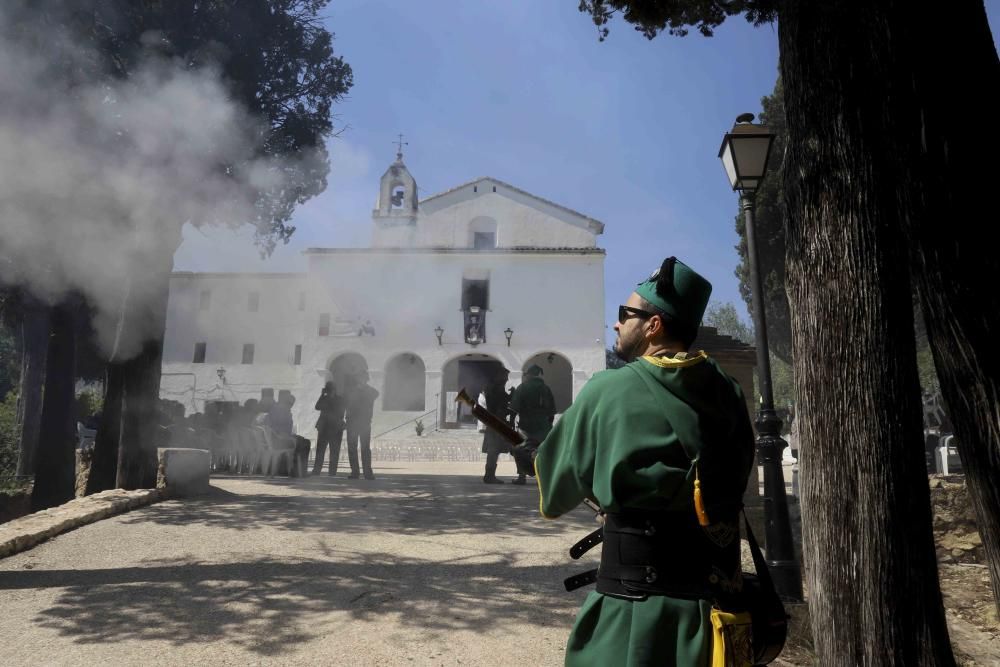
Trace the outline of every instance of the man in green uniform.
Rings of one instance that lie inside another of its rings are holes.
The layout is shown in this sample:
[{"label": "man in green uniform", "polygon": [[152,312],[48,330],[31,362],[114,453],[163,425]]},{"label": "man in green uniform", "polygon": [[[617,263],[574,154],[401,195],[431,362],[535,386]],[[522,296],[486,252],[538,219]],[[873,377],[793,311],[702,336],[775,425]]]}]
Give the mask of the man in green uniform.
[{"label": "man in green uniform", "polygon": [[526,378],[511,396],[510,409],[518,416],[518,427],[526,437],[526,443],[512,451],[517,466],[518,478],[512,481],[513,484],[525,484],[525,476],[532,473],[532,460],[537,447],[545,438],[552,428],[555,412],[555,404],[553,394],[542,378],[543,370],[537,365],[533,365],[524,372]]},{"label": "man in green uniform", "polygon": [[[738,514],[753,458],[753,434],[741,390],[704,352],[689,353],[711,292],[711,283],[674,258],[670,258],[620,306],[615,353],[629,363],[623,368],[596,373],[539,448],[535,463],[542,516],[555,519],[588,498],[599,504],[604,513],[602,561],[599,570],[579,578],[585,583],[597,581],[597,590],[588,595],[578,615],[566,649],[566,665],[709,665],[713,642],[710,616],[713,601],[741,589]],[[699,513],[694,499],[696,479],[700,489]]]}]

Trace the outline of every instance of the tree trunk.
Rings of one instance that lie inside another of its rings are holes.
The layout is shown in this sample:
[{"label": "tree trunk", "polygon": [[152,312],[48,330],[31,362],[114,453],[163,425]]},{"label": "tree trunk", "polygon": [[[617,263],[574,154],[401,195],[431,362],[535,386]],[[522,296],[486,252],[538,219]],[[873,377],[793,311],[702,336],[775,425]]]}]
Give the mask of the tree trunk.
[{"label": "tree trunk", "polygon": [[121,364],[109,364],[106,371],[105,390],[102,413],[95,440],[94,453],[86,489],[86,495],[115,488],[118,464],[121,429],[123,390],[124,379]]},{"label": "tree trunk", "polygon": [[17,475],[22,476],[33,475],[35,468],[35,456],[38,446],[42,407],[43,386],[48,346],[50,322],[50,307],[25,294],[25,300],[21,331],[22,337],[22,359],[20,385],[18,397],[16,422],[20,431],[20,444]]},{"label": "tree trunk", "polygon": [[145,343],[140,355],[122,364],[123,388],[121,443],[117,474],[117,486],[124,489],[154,488],[156,483],[157,463],[156,448],[157,444],[158,406],[162,353],[162,339]]},{"label": "tree trunk", "polygon": [[996,114],[1000,98],[1000,65],[982,1],[958,0],[948,5],[947,19],[907,7],[898,10],[909,22],[909,53],[915,75],[910,92],[916,99],[907,120],[913,149],[904,167],[916,168],[909,194],[913,214],[906,218],[906,231],[911,240],[913,271],[941,389],[955,429],[958,447],[990,570],[995,601],[1000,614],[1000,352],[997,345],[1000,340],[1000,263],[995,246],[983,238],[995,221],[996,168],[991,162],[1000,152],[1000,136],[996,131]]},{"label": "tree trunk", "polygon": [[126,301],[125,324],[127,335],[141,336],[141,347],[138,355],[121,364],[123,387],[121,433],[117,474],[117,486],[125,489],[148,488],[155,486],[157,469],[156,449],[159,424],[158,410],[163,344],[170,277],[173,267],[173,253],[180,241],[180,227],[165,236],[159,255],[146,257],[132,277],[131,294],[143,296]]},{"label": "tree trunk", "polygon": [[31,505],[32,511],[37,511],[67,502],[75,496],[75,447],[76,437],[73,418],[73,407],[75,390],[76,313],[79,305],[72,295],[51,310],[51,332],[48,338],[48,345],[44,395]]},{"label": "tree trunk", "polygon": [[847,2],[805,3],[788,1],[782,5],[779,35],[789,141],[785,172],[788,295],[791,306],[796,389],[802,457],[802,520],[811,620],[820,665],[954,665],[939,587],[931,525],[930,500],[922,449],[922,416],[915,352],[907,248],[900,235],[900,203],[892,176],[899,147],[893,144],[894,107],[885,92],[894,41],[881,7]]}]

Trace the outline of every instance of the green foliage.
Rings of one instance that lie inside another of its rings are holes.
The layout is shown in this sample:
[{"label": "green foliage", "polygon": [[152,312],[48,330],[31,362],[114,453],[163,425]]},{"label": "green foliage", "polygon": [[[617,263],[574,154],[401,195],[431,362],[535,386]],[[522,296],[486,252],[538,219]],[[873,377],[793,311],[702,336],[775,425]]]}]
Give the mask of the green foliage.
[{"label": "green foliage", "polygon": [[713,301],[709,305],[703,318],[704,325],[716,328],[719,333],[733,338],[749,345],[754,345],[754,333],[753,326],[743,321],[733,303]]},{"label": "green foliage", "polygon": [[5,450],[14,452],[18,451],[19,437],[16,426],[17,398],[17,392],[11,391],[6,396],[0,404],[0,450]]},{"label": "green foliage", "polygon": [[425,429],[425,427],[421,419],[417,419],[415,423],[415,430],[417,437],[422,436],[422,434]]},{"label": "green foliage", "polygon": [[19,386],[20,380],[20,361],[21,357],[19,336],[11,329],[0,323],[0,401],[5,398]]},{"label": "green foliage", "polygon": [[940,393],[940,385],[936,370],[934,363],[932,352],[929,345],[925,339],[922,346],[918,340],[917,357],[918,369],[920,386],[924,392],[933,393]]},{"label": "green foliage", "polygon": [[103,404],[103,393],[96,389],[85,389],[78,394],[75,399],[74,412],[74,417],[77,421],[81,421],[96,414],[102,410]]},{"label": "green foliage", "polygon": [[707,37],[714,35],[714,30],[730,16],[745,13],[748,21],[756,25],[775,21],[777,0],[689,0],[669,2],[651,2],[647,0],[580,0],[579,11],[590,15],[598,30],[602,42],[609,33],[608,23],[616,13],[622,13],[624,20],[634,25],[635,29],[651,40],[665,29],[670,35],[687,36],[689,27],[695,27],[700,34]]}]

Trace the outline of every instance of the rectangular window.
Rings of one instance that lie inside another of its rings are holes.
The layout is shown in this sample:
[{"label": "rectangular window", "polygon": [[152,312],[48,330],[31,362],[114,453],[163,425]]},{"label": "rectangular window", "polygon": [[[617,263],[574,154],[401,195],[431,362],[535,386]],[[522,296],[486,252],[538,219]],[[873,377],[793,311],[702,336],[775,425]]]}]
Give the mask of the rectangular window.
[{"label": "rectangular window", "polygon": [[305,311],[306,307],[306,296],[305,292],[300,292],[298,298],[298,311]]},{"label": "rectangular window", "polygon": [[253,343],[246,343],[243,345],[242,360],[242,364],[253,364],[255,347]]},{"label": "rectangular window", "polygon": [[466,312],[472,307],[477,307],[484,311],[489,309],[489,279],[477,279],[463,278],[462,285],[461,309]]},{"label": "rectangular window", "polygon": [[329,336],[330,328],[330,313],[321,313],[319,319],[319,336]]},{"label": "rectangular window", "polygon": [[206,355],[206,348],[207,346],[205,342],[196,342],[195,346],[193,358],[193,363],[205,363]]},{"label": "rectangular window", "polygon": [[251,291],[248,296],[248,312],[258,312],[259,308],[259,300],[260,296],[258,291]]},{"label": "rectangular window", "polygon": [[496,248],[496,236],[495,232],[474,232],[473,244],[474,249],[492,249]]},{"label": "rectangular window", "polygon": [[211,294],[211,290],[203,290],[200,292],[199,303],[199,310],[204,311],[210,309]]},{"label": "rectangular window", "polygon": [[293,365],[301,365],[302,347],[301,343],[294,346],[294,356]]}]

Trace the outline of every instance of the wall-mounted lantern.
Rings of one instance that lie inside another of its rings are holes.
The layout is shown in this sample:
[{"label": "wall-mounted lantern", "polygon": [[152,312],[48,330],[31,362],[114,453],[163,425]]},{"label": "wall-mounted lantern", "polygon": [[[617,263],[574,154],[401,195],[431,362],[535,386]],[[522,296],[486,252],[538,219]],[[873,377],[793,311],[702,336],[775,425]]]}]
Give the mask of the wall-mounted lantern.
[{"label": "wall-mounted lantern", "polygon": [[511,341],[514,331],[509,327],[505,329],[503,333],[504,333],[506,338],[508,347],[510,347],[511,343]]},{"label": "wall-mounted lantern", "polygon": [[434,330],[435,335],[436,335],[439,346],[443,345],[442,344],[442,338],[444,331],[441,326],[437,326]]}]

